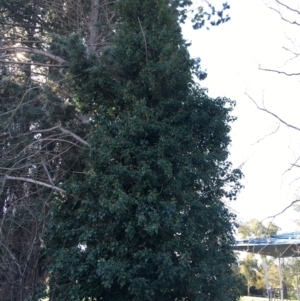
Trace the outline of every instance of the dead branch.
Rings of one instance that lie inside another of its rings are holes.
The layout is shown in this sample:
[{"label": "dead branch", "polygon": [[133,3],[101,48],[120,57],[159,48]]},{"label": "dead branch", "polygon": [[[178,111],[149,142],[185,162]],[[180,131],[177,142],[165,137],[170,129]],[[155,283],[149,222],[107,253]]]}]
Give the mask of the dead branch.
[{"label": "dead branch", "polygon": [[17,177],[6,175],[4,176],[4,180],[15,180],[20,181],[27,182],[35,184],[49,188],[50,188],[56,191],[60,192],[64,194],[66,194],[66,192],[65,190],[60,188],[56,186],[51,185],[43,182],[32,179],[31,178]]},{"label": "dead branch", "polygon": [[59,124],[59,128],[62,132],[67,134],[71,136],[75,139],[77,140],[83,144],[87,146],[89,146],[89,143],[88,142],[84,140],[80,137],[74,133],[66,129],[60,125]]},{"label": "dead branch", "polygon": [[67,68],[68,66],[66,65],[50,64],[34,62],[16,61],[12,61],[0,59],[0,62],[6,64],[10,64],[27,65],[34,65],[40,67],[44,67],[61,68]]},{"label": "dead branch", "polygon": [[3,47],[5,48],[0,48],[0,51],[4,51],[19,52],[24,52],[37,54],[42,56],[47,57],[61,64],[65,63],[66,61],[60,57],[52,54],[48,52],[38,49],[23,47]]},{"label": "dead branch", "polygon": [[89,143],[74,133],[69,130],[65,129],[63,126],[59,125],[53,127],[52,128],[39,130],[33,130],[30,132],[36,133],[40,133],[54,131],[52,130],[58,129],[62,131],[62,132],[67,134],[71,136],[78,141],[87,146],[90,146]]},{"label": "dead branch", "polygon": [[48,179],[52,186],[54,186],[54,183],[47,168],[43,159],[42,160],[42,164],[47,175]]}]

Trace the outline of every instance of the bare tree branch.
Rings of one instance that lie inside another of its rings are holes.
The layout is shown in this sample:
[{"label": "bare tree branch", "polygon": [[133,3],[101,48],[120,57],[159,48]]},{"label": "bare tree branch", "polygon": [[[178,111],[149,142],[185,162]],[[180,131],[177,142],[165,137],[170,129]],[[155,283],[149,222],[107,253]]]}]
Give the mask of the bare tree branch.
[{"label": "bare tree branch", "polygon": [[300,128],[297,127],[293,125],[288,123],[282,119],[277,115],[270,111],[265,108],[260,107],[256,102],[249,94],[245,93],[252,101],[256,106],[259,110],[263,111],[271,115],[281,122],[282,123],[289,127],[294,129],[298,131],[300,131]]},{"label": "bare tree branch", "polygon": [[300,15],[300,11],[292,8],[284,3],[280,2],[282,1],[276,0],[275,0],[278,4],[293,12],[298,13],[296,14]]},{"label": "bare tree branch", "polygon": [[6,175],[5,174],[4,181],[5,179],[10,180],[15,180],[20,181],[27,182],[35,184],[46,187],[50,188],[56,191],[60,192],[64,194],[66,194],[66,192],[65,190],[58,187],[39,181],[29,178],[21,177],[17,177]]},{"label": "bare tree branch", "polygon": [[89,143],[74,133],[66,129],[60,125],[59,124],[59,129],[64,133],[68,134],[73,137],[73,138],[77,140],[83,144],[87,146],[90,146]]},{"label": "bare tree branch", "polygon": [[262,220],[261,222],[265,221],[267,219],[271,219],[269,218],[273,219],[279,215],[283,213],[288,209],[294,205],[295,203],[300,202],[300,200],[296,200],[292,202],[287,206],[280,212],[274,215],[270,216],[267,217]]},{"label": "bare tree branch", "polygon": [[47,168],[45,163],[43,159],[42,160],[42,164],[47,175],[48,179],[52,186],[54,186],[54,183]]},{"label": "bare tree branch", "polygon": [[45,57],[47,57],[61,64],[65,63],[66,61],[60,57],[52,54],[48,52],[38,49],[23,47],[3,47],[5,48],[0,48],[0,51],[4,51],[19,52],[23,52],[32,53],[44,56]]},{"label": "bare tree branch", "polygon": [[292,25],[295,25],[300,26],[300,23],[296,22],[298,21],[291,21],[285,18],[280,11],[272,7],[268,7],[272,10],[273,10],[279,14],[282,20]]},{"label": "bare tree branch", "polygon": [[0,59],[0,62],[6,64],[11,64],[28,65],[33,65],[41,67],[45,67],[62,68],[67,68],[68,66],[66,65],[50,64],[34,62],[17,61],[12,61]]},{"label": "bare tree branch", "polygon": [[270,72],[272,72],[285,75],[288,76],[299,76],[300,74],[300,72],[296,73],[288,73],[284,71],[280,71],[278,70],[265,68],[259,67],[259,70]]},{"label": "bare tree branch", "polygon": [[78,141],[87,146],[90,146],[89,143],[74,133],[69,130],[65,129],[63,126],[59,125],[58,125],[48,129],[34,130],[33,130],[30,132],[37,133],[50,132],[56,129],[58,129],[62,131],[62,132],[67,134],[71,136]]},{"label": "bare tree branch", "polygon": [[288,48],[284,46],[282,46],[283,49],[289,52],[290,52],[296,56],[294,57],[298,57],[299,55],[299,53],[295,52]]},{"label": "bare tree branch", "polygon": [[[292,50],[284,46],[282,48],[288,52],[292,53],[293,55],[293,56],[285,61],[284,66],[288,65],[286,64],[298,58],[299,57],[299,53]],[[289,39],[292,44],[295,42],[291,41],[292,40],[288,37],[287,36],[288,41]]]},{"label": "bare tree branch", "polygon": [[276,133],[280,127],[280,122],[278,126],[278,127],[272,132],[259,139],[259,140],[252,144],[252,146],[259,143],[260,142],[266,138]]},{"label": "bare tree branch", "polygon": [[294,167],[297,166],[298,160],[299,162],[300,157],[298,157],[295,161],[295,162],[291,164],[291,167],[287,169],[284,173],[284,174],[289,171]]}]

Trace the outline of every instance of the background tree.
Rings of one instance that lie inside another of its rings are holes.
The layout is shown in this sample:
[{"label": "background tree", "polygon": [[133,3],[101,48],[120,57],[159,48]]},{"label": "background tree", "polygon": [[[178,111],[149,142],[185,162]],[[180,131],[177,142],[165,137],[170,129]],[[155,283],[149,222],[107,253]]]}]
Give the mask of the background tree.
[{"label": "background tree", "polygon": [[287,271],[286,276],[287,284],[288,288],[292,288],[293,295],[291,295],[299,300],[300,296],[299,286],[300,266],[300,262],[299,258],[289,258],[286,263],[285,266],[287,266],[288,273]]},{"label": "background tree", "polygon": [[75,31],[88,41],[87,47],[89,54],[99,52],[102,47],[108,44],[109,34],[114,31],[110,26],[114,21],[112,8],[113,4],[107,1],[96,2],[66,1],[1,1],[0,22],[1,37],[0,44],[1,57],[0,62],[1,73],[0,78],[0,139],[1,151],[0,162],[1,228],[0,243],[1,247],[0,266],[0,300],[24,300],[38,291],[40,286],[44,285],[46,277],[45,264],[47,260],[43,253],[44,244],[42,238],[52,199],[65,192],[59,185],[64,182],[74,173],[83,173],[85,165],[84,161],[88,153],[85,139],[91,128],[87,115],[82,115],[76,107],[74,96],[72,79],[68,70],[70,56],[65,50],[61,50],[62,57],[54,55],[52,49],[57,45],[54,41],[56,36],[68,36]]},{"label": "background tree", "polygon": [[245,278],[247,286],[247,295],[250,296],[251,294],[250,287],[254,287],[257,289],[259,289],[265,286],[264,282],[262,287],[261,286],[259,282],[264,278],[260,276],[258,263],[253,254],[247,254],[247,255],[240,265],[240,273],[245,276]]},{"label": "background tree", "polygon": [[256,219],[252,219],[248,221],[239,225],[238,228],[238,232],[243,239],[245,239],[249,237],[264,237],[272,235],[276,235],[279,229],[279,227],[275,224],[271,222],[265,225],[261,222]]},{"label": "background tree", "polygon": [[[279,228],[276,224],[270,222],[265,225],[261,222],[256,219],[252,219],[238,226],[238,232],[243,239],[254,237],[259,237],[264,238],[268,237],[272,235],[276,235]],[[258,277],[254,286],[258,289],[263,289],[261,288],[265,287],[267,292],[270,286],[269,275],[269,267],[268,265],[269,261],[266,256],[262,255],[257,255],[261,257],[262,263],[260,267],[255,268],[256,274],[257,272]],[[248,280],[248,295],[250,292],[249,285],[254,282],[251,278],[251,274],[249,271],[248,275],[249,279],[246,277]],[[249,268],[246,261],[246,265],[243,269]],[[241,267],[241,273],[245,275]],[[273,263],[273,261],[270,262]]]}]

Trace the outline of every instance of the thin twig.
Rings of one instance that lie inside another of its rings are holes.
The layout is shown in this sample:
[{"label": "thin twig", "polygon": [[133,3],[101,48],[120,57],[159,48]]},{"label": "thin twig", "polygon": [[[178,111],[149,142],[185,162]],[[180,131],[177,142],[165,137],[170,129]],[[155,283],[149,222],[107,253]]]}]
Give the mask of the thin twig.
[{"label": "thin twig", "polygon": [[283,74],[287,76],[299,76],[300,74],[300,73],[288,73],[284,71],[280,71],[278,70],[265,68],[259,67],[259,70],[270,72],[278,73],[279,74]]},{"label": "thin twig", "polygon": [[276,133],[280,127],[280,123],[278,126],[274,131],[269,134],[268,134],[261,138],[259,140],[252,144],[252,146],[259,143],[259,142],[263,140],[267,137],[272,135]]},{"label": "thin twig", "polygon": [[282,13],[276,9],[272,7],[268,7],[272,10],[273,10],[279,14],[282,20],[292,25],[295,25],[300,26],[300,22],[299,24],[297,21],[291,21],[283,17]]},{"label": "thin twig", "polygon": [[138,16],[139,25],[140,25],[144,40],[145,47],[146,53],[146,62],[148,62],[147,47],[146,37],[145,36],[144,31],[141,24],[139,17]]},{"label": "thin twig", "polygon": [[300,200],[296,200],[292,202],[280,212],[274,215],[270,216],[267,217],[262,220],[261,222],[265,221],[267,219],[271,219],[269,218],[273,219],[279,215],[283,213],[288,209],[294,205],[295,203],[300,202]]},{"label": "thin twig", "polygon": [[295,166],[297,166],[298,160],[299,162],[300,157],[298,157],[295,161],[295,162],[291,164],[291,167],[287,169],[284,173],[284,174],[289,171]]},{"label": "thin twig", "polygon": [[299,56],[299,53],[295,52],[288,48],[284,46],[282,46],[283,49],[289,52],[290,52],[295,55],[295,57]]},{"label": "thin twig", "polygon": [[278,0],[275,0],[277,3],[283,6],[289,10],[296,13],[300,15],[300,11],[292,8],[287,5],[283,3]]},{"label": "thin twig", "polygon": [[298,131],[300,131],[300,128],[297,127],[288,123],[282,119],[277,115],[270,111],[265,108],[260,107],[256,102],[249,94],[245,93],[252,101],[256,106],[259,110],[263,111],[273,116],[274,117],[282,123],[289,127],[294,129]]}]

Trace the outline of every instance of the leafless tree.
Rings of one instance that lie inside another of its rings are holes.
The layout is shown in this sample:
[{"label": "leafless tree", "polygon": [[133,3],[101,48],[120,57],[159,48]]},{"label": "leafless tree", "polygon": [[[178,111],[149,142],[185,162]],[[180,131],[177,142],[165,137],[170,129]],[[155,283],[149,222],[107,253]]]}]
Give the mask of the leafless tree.
[{"label": "leafless tree", "polygon": [[69,63],[67,56],[54,54],[52,46],[54,34],[66,37],[75,33],[85,42],[86,55],[99,55],[104,47],[110,44],[110,40],[114,32],[115,15],[114,10],[114,1],[104,0],[60,0],[56,1],[42,0],[14,0],[8,1],[0,0],[0,299],[4,301],[23,301],[34,295],[40,287],[46,283],[47,273],[44,269],[46,259],[44,253],[43,235],[52,199],[68,193],[63,186],[74,174],[79,176],[85,172],[85,159],[89,151],[88,136],[92,126],[91,119],[94,112],[87,112],[85,116],[77,110],[72,80],[68,72]]}]

